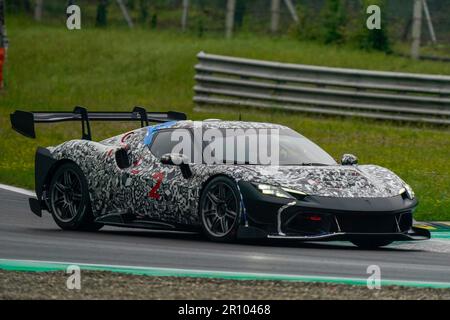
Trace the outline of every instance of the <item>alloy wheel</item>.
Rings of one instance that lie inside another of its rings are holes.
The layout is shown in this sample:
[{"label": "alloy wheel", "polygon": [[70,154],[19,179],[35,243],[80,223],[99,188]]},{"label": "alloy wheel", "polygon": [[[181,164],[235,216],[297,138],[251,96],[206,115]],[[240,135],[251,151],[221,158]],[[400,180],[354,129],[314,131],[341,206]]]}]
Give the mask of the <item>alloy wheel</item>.
[{"label": "alloy wheel", "polygon": [[217,182],[206,190],[206,198],[202,206],[202,216],[205,227],[210,234],[216,237],[222,237],[228,234],[232,230],[237,219],[239,208],[239,202],[232,188],[228,184],[221,182]]},{"label": "alloy wheel", "polygon": [[77,173],[69,169],[62,172],[56,179],[51,195],[51,202],[53,211],[61,221],[68,222],[75,218],[79,212],[82,202],[81,180]]}]

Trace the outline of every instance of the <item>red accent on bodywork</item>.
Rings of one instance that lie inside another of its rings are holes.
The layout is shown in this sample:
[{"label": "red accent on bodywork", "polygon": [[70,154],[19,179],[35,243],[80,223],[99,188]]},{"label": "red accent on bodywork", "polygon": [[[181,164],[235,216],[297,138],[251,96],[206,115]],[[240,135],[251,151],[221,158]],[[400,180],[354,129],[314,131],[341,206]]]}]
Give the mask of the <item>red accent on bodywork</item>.
[{"label": "red accent on bodywork", "polygon": [[139,166],[142,162],[142,158],[140,158],[134,162],[133,165],[134,167]]},{"label": "red accent on bodywork", "polygon": [[[138,167],[142,162],[142,158],[140,158],[134,162],[133,163],[133,167]],[[141,172],[141,170],[137,169],[133,169],[129,172],[132,174],[137,174]]]},{"label": "red accent on bodywork", "polygon": [[152,177],[156,180],[156,183],[150,191],[148,195],[150,198],[159,200],[161,196],[158,192],[159,189],[164,178],[164,173],[162,172],[157,172],[159,173],[155,173]]},{"label": "red accent on bodywork", "polygon": [[133,134],[135,133],[133,131],[131,132],[126,133],[121,139],[121,142],[124,143],[127,138]]}]

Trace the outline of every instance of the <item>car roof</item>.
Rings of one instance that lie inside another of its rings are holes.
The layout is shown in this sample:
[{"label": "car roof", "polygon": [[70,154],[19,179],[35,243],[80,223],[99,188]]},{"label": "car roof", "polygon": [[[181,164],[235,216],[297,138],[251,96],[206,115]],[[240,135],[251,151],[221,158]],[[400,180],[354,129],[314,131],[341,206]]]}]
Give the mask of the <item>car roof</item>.
[{"label": "car roof", "polygon": [[172,124],[169,128],[184,128],[188,129],[201,126],[204,129],[252,129],[250,128],[259,129],[289,129],[285,126],[271,123],[259,122],[235,121],[224,121],[216,119],[210,119],[212,120],[198,121],[187,120],[185,121],[177,121]]}]

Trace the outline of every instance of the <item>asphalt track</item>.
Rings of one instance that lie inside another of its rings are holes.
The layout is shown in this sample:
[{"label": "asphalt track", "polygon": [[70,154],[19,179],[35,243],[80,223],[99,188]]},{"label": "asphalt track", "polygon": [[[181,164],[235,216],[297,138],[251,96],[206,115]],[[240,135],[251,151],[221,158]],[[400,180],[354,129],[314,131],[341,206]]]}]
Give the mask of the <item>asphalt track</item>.
[{"label": "asphalt track", "polygon": [[121,265],[141,267],[168,268],[268,274],[352,278],[368,278],[367,267],[371,265],[379,265],[382,279],[428,282],[441,282],[450,283],[450,239],[437,239],[421,242],[394,244],[384,249],[374,251],[358,249],[350,244],[340,242],[328,243],[298,243],[279,241],[229,244],[213,243],[196,234],[158,232],[143,230],[106,227],[95,233],[61,231],[53,221],[50,215],[46,214],[39,218],[30,212],[26,195],[0,189],[0,259],[13,259],[113,265]]}]

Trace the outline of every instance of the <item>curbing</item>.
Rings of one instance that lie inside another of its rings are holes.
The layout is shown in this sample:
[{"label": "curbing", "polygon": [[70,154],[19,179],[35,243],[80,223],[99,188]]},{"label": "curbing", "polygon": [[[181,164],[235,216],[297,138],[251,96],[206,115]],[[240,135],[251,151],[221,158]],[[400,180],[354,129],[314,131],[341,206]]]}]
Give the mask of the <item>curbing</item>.
[{"label": "curbing", "polygon": [[[26,260],[0,259],[0,269],[11,271],[40,272],[65,271],[69,265],[78,265],[82,270],[97,271],[104,271],[124,273],[136,275],[141,275],[163,277],[182,277],[205,278],[218,278],[230,280],[266,280],[304,282],[314,282],[363,286],[367,285],[367,279],[357,278],[334,277],[279,274],[236,272],[186,269],[164,268],[145,267],[127,266],[61,262]],[[450,282],[433,282],[417,281],[395,280],[381,280],[381,286],[404,286],[422,288],[450,289]]]}]

